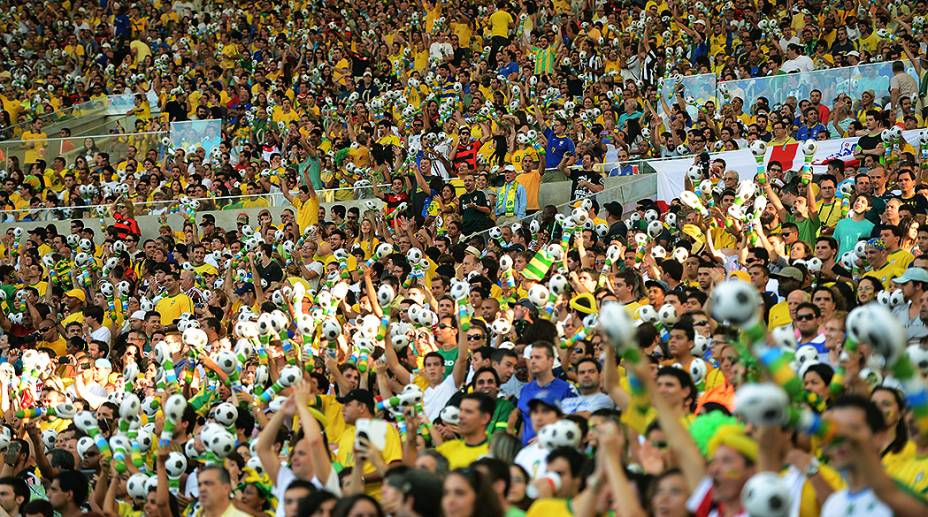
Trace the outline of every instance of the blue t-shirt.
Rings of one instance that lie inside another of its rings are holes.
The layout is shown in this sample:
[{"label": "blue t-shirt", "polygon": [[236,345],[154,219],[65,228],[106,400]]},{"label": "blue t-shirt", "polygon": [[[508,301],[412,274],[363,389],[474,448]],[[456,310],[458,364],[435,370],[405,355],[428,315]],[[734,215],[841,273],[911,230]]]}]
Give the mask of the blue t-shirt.
[{"label": "blue t-shirt", "polygon": [[797,130],[796,135],[796,139],[801,142],[809,139],[815,140],[818,134],[823,131],[827,132],[827,128],[823,124],[819,123],[810,129],[807,125],[804,125]]},{"label": "blue t-shirt", "polygon": [[557,167],[566,152],[575,153],[575,146],[573,141],[567,137],[556,137],[552,129],[545,129],[544,134],[547,140],[547,144],[545,149],[546,157],[546,168],[551,169]]},{"label": "blue t-shirt", "polygon": [[541,386],[534,380],[522,388],[518,398],[518,407],[521,413],[524,426],[524,430],[522,439],[523,445],[527,444],[535,437],[536,433],[532,426],[530,418],[529,402],[538,392],[545,391],[550,391],[553,395],[552,399],[559,401],[567,398],[579,396],[573,385],[561,379],[555,378],[551,383],[545,386]]}]

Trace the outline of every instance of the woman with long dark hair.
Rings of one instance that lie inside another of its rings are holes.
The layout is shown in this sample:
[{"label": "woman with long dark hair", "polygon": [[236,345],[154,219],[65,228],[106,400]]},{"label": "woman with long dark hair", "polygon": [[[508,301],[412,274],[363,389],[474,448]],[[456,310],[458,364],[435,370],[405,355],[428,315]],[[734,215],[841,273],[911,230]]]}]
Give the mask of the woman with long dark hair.
[{"label": "woman with long dark hair", "polygon": [[455,470],[448,475],[444,484],[444,492],[441,503],[443,512],[445,517],[473,517],[479,514],[482,517],[502,517],[503,513],[498,497],[494,492],[485,476],[475,469],[469,468]]}]

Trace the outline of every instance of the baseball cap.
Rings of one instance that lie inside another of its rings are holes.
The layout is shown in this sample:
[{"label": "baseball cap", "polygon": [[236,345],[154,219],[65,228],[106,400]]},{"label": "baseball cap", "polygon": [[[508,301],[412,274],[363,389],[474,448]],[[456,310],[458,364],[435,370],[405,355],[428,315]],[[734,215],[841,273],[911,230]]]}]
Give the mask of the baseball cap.
[{"label": "baseball cap", "polygon": [[860,53],[857,51],[853,50],[846,53],[847,58],[848,57],[855,57],[860,58]]},{"label": "baseball cap", "polygon": [[238,296],[242,296],[247,293],[252,292],[250,293],[255,294],[255,289],[253,284],[248,283],[240,287],[235,290],[235,294]]},{"label": "baseball cap", "polygon": [[603,207],[608,213],[614,217],[621,217],[623,214],[623,207],[620,202],[614,201],[604,203]]},{"label": "baseball cap", "polygon": [[669,291],[669,286],[665,282],[658,280],[649,280],[645,282],[645,287],[648,288],[653,287],[657,287],[666,293]]},{"label": "baseball cap", "polygon": [[549,390],[540,390],[532,396],[528,403],[530,410],[537,406],[539,404],[543,404],[555,410],[560,414],[563,414],[559,400],[553,391]]},{"label": "baseball cap", "polygon": [[201,226],[209,224],[211,225],[215,225],[216,221],[214,216],[210,214],[204,214],[201,221]]},{"label": "baseball cap", "polygon": [[112,364],[108,359],[102,358],[96,359],[95,366],[98,369],[108,369],[112,370]]},{"label": "baseball cap", "polygon": [[129,319],[133,319],[144,320],[145,318],[145,311],[141,310],[137,310],[130,315]]},{"label": "baseball cap", "polygon": [[922,268],[912,267],[913,268],[906,269],[900,277],[894,278],[891,280],[897,284],[904,284],[913,281],[928,283],[928,271]]},{"label": "baseball cap", "polygon": [[243,212],[238,214],[236,218],[236,222],[240,224],[248,224],[249,220],[249,218],[247,214]]},{"label": "baseball cap", "polygon": [[777,274],[771,275],[772,277],[777,278],[785,278],[794,280],[800,282],[803,280],[803,273],[796,267],[789,266],[780,270]]},{"label": "baseball cap", "polygon": [[81,289],[76,288],[68,291],[64,293],[64,297],[70,297],[78,299],[82,302],[86,303],[86,296],[85,292]]},{"label": "baseball cap", "polygon": [[514,304],[521,306],[528,310],[535,318],[538,314],[538,309],[532,301],[527,298],[523,298]]},{"label": "baseball cap", "polygon": [[349,392],[343,397],[337,397],[337,401],[342,404],[346,404],[353,401],[360,402],[367,406],[369,410],[373,413],[374,409],[374,398],[368,390],[360,389],[354,389]]}]

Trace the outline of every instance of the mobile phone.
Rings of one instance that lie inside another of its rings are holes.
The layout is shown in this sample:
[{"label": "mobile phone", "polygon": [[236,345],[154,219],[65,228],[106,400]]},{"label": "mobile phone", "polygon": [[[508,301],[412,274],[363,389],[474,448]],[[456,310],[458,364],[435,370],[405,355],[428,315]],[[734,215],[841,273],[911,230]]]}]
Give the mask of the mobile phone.
[{"label": "mobile phone", "polygon": [[5,454],[4,461],[7,465],[15,465],[18,459],[21,449],[22,445],[19,441],[14,441],[9,444]]},{"label": "mobile phone", "polygon": [[382,452],[386,447],[386,434],[388,425],[386,421],[379,419],[358,419],[356,424],[355,442],[357,443],[362,436],[367,439],[369,443]]}]

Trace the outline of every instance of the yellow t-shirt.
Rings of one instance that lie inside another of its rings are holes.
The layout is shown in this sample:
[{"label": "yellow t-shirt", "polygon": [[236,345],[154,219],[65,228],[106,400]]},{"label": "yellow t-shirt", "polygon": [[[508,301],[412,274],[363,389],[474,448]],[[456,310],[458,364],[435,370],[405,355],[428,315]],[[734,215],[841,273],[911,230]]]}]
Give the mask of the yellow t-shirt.
[{"label": "yellow t-shirt", "polygon": [[54,351],[57,356],[61,356],[66,355],[67,351],[65,339],[59,335],[57,339],[50,342],[46,341],[42,341],[37,344],[37,348],[49,348]]},{"label": "yellow t-shirt", "polygon": [[[340,434],[337,442],[338,446],[335,460],[343,467],[355,467],[355,460],[353,455],[356,430],[354,425],[344,427],[344,431]],[[385,440],[385,448],[381,452],[385,464],[388,465],[393,462],[402,461],[402,446],[400,436],[395,427],[388,425]],[[379,500],[382,484],[378,481],[365,487],[366,494]],[[376,468],[367,460],[363,466],[363,475],[375,474]]]},{"label": "yellow t-shirt", "polygon": [[497,37],[509,38],[510,27],[514,23],[514,19],[509,13],[504,10],[498,10],[489,17],[490,31],[492,36]]},{"label": "yellow t-shirt", "polygon": [[526,513],[526,517],[573,517],[574,513],[569,499],[551,498],[544,498],[536,501],[532,504]]},{"label": "yellow t-shirt", "polygon": [[901,268],[895,265],[891,262],[887,262],[881,269],[868,272],[863,275],[865,277],[873,277],[878,279],[883,284],[884,288],[889,289],[891,286],[891,280],[900,276],[904,273],[904,268]]},{"label": "yellow t-shirt", "polygon": [[893,252],[889,253],[887,259],[888,263],[899,269],[903,270],[907,269],[914,260],[914,256],[907,250],[901,248]]},{"label": "yellow t-shirt", "polygon": [[155,305],[155,310],[160,314],[162,325],[171,325],[185,312],[193,314],[194,310],[194,305],[190,297],[180,291],[179,293],[173,296],[165,296]]},{"label": "yellow t-shirt", "polygon": [[923,499],[928,495],[928,455],[916,455],[909,459],[901,461],[893,465],[886,468],[887,472],[896,480],[900,482]]},{"label": "yellow t-shirt", "polygon": [[488,440],[486,439],[479,444],[474,446],[467,445],[463,439],[455,439],[443,443],[435,449],[448,460],[450,469],[465,468],[478,459],[485,456],[489,453]]},{"label": "yellow t-shirt", "polygon": [[768,315],[769,327],[772,329],[788,325],[792,322],[791,317],[789,314],[788,305],[786,301],[782,301],[773,306],[769,311]]},{"label": "yellow t-shirt", "polygon": [[318,224],[318,220],[319,202],[317,197],[309,197],[306,202],[301,201],[298,197],[294,197],[292,203],[297,212],[297,221],[300,233],[302,235],[307,227]]}]

